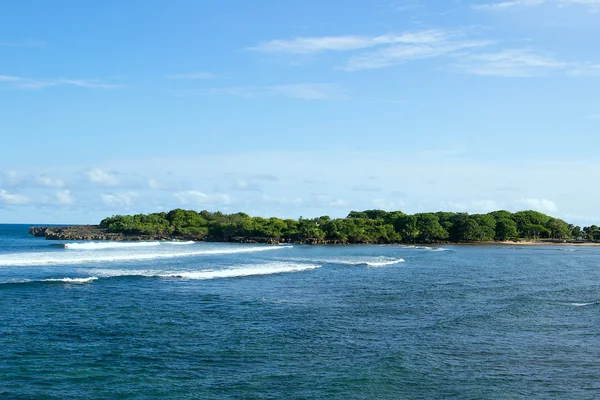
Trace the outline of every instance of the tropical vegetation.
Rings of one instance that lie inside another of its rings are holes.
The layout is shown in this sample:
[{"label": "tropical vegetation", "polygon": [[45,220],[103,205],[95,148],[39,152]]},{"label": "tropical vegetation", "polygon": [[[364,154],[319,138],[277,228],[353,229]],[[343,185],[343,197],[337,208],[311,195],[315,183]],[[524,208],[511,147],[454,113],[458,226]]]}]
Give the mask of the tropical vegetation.
[{"label": "tropical vegetation", "polygon": [[244,213],[227,214],[216,212],[176,209],[169,212],[131,215],[117,215],[102,220],[100,226],[110,232],[121,233],[128,235],[144,235],[164,237],[182,237],[201,240],[226,241],[263,238],[275,242],[344,243],[429,243],[511,241],[527,239],[532,240],[557,240],[600,241],[600,228],[595,225],[584,227],[576,226],[559,219],[531,210],[513,213],[504,210],[483,214],[445,212],[408,214],[398,211],[389,212],[381,210],[351,211],[346,218],[332,218],[328,217],[289,219],[252,217]]}]

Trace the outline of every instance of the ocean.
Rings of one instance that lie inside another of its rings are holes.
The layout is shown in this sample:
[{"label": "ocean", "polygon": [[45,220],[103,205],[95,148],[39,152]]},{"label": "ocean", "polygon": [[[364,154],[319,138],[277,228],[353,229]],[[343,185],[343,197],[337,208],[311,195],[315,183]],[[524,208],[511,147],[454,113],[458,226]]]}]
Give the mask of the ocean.
[{"label": "ocean", "polygon": [[0,399],[492,399],[547,398],[600,399],[600,247],[520,246],[275,246],[244,244],[179,242],[175,243],[55,242],[29,236],[26,225],[0,225]]}]

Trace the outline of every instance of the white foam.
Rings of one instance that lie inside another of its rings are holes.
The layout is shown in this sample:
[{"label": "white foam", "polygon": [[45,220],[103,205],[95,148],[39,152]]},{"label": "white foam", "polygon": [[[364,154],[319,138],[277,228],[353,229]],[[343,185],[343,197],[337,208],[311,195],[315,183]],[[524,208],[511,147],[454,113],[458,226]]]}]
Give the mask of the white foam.
[{"label": "white foam", "polygon": [[203,280],[221,278],[246,277],[246,276],[265,275],[305,271],[320,268],[322,265],[284,262],[273,262],[262,264],[248,264],[220,269],[193,270],[177,271],[147,270],[107,269],[99,269],[93,270],[93,273],[102,277],[133,277],[137,276],[142,277],[175,278],[194,280]]},{"label": "white foam", "polygon": [[92,250],[111,249],[127,248],[148,247],[152,247],[161,245],[158,241],[146,242],[120,242],[108,241],[106,242],[87,242],[81,243],[77,242],[73,243],[68,243],[64,244],[64,248],[72,250]]},{"label": "white foam", "polygon": [[437,252],[448,251],[451,249],[440,247],[427,246],[407,245],[402,245],[401,248],[410,249],[414,249],[432,251]]},{"label": "white foam", "polygon": [[405,260],[403,259],[396,259],[394,260],[382,261],[378,261],[366,262],[367,265],[371,267],[379,267],[392,265],[405,262]]},{"label": "white foam", "polygon": [[169,241],[167,242],[160,242],[164,244],[175,245],[189,245],[197,243],[194,241]]},{"label": "white foam", "polygon": [[75,264],[95,262],[140,261],[162,259],[166,259],[210,255],[219,255],[268,251],[286,249],[291,248],[291,246],[245,246],[241,245],[235,247],[216,249],[199,250],[186,252],[177,251],[163,252],[111,252],[107,253],[99,252],[68,252],[62,253],[54,252],[32,253],[13,253],[0,255],[0,266],[27,266],[65,264]]},{"label": "white foam", "polygon": [[59,282],[75,284],[81,284],[90,283],[98,279],[98,277],[92,276],[93,277],[81,278],[53,278],[40,280],[40,282]]},{"label": "white foam", "polygon": [[353,258],[342,258],[312,259],[301,259],[304,261],[311,262],[328,263],[348,265],[366,265],[370,267],[380,267],[392,265],[405,262],[405,260],[401,258],[381,257],[357,257]]},{"label": "white foam", "polygon": [[578,307],[588,306],[592,305],[596,305],[600,304],[600,302],[592,302],[590,303],[570,303],[570,305]]}]

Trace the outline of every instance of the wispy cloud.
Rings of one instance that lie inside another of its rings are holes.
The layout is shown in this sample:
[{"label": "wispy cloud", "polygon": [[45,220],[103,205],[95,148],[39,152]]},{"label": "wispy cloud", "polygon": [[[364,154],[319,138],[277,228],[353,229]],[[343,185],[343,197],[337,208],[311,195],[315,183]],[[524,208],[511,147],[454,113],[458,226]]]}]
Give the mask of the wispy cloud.
[{"label": "wispy cloud", "polygon": [[35,179],[36,183],[41,186],[46,187],[50,187],[61,188],[65,186],[66,184],[62,179],[54,178],[52,178],[46,175],[38,175]]},{"label": "wispy cloud", "polygon": [[553,5],[562,8],[572,6],[583,6],[589,11],[595,12],[600,11],[600,0],[515,0],[509,1],[473,5],[472,8],[477,10],[500,11],[512,9],[520,7],[527,7],[545,5]]},{"label": "wispy cloud", "polygon": [[433,29],[408,32],[398,34],[392,33],[376,36],[347,35],[343,36],[301,37],[285,40],[281,39],[261,43],[249,50],[272,54],[305,55],[311,55],[329,52],[351,52],[355,53],[340,68],[349,71],[382,68],[405,63],[410,61],[447,56],[468,49],[482,47],[490,45],[492,41],[470,40],[466,39],[463,32],[457,31]]},{"label": "wispy cloud", "polygon": [[9,85],[15,88],[22,89],[31,89],[29,90],[41,89],[49,87],[64,86],[72,86],[85,88],[108,89],[112,89],[122,87],[121,85],[111,84],[95,79],[88,80],[84,79],[68,79],[62,78],[48,79],[28,78],[16,76],[4,75],[0,75],[0,85],[2,84]]},{"label": "wispy cloud", "polygon": [[562,71],[568,67],[568,63],[557,60],[552,56],[547,54],[541,54],[530,50],[518,49],[511,49],[493,53],[467,56],[456,66],[470,74],[489,76],[512,77],[526,77],[550,75],[558,71]]},{"label": "wispy cloud", "polygon": [[350,58],[343,69],[350,71],[383,68],[401,64],[411,61],[442,57],[456,54],[467,49],[489,46],[493,42],[487,41],[451,41],[441,40],[436,43],[390,46],[376,51],[364,53]]},{"label": "wispy cloud", "polygon": [[57,192],[55,195],[56,203],[63,206],[72,205],[75,203],[75,200],[71,194],[72,193],[68,190],[64,190]]},{"label": "wispy cloud", "polygon": [[569,62],[557,59],[551,54],[528,49],[510,49],[492,53],[466,55],[457,63],[453,66],[469,74],[485,76],[510,77],[535,77],[556,75],[559,74],[571,76],[600,76],[600,65],[584,62]]},{"label": "wispy cloud", "polygon": [[344,90],[340,85],[324,83],[301,83],[297,84],[289,84],[266,86],[239,86],[189,90],[185,90],[173,91],[177,94],[186,96],[197,96],[226,95],[242,97],[255,97],[272,95],[293,98],[309,100],[323,100],[341,98],[345,98]]},{"label": "wispy cloud", "polygon": [[101,199],[105,205],[112,207],[128,207],[133,206],[134,200],[139,194],[132,192],[125,193],[109,194],[103,193],[100,195]]},{"label": "wispy cloud", "polygon": [[15,193],[11,193],[0,189],[0,202],[1,202],[7,205],[24,205],[29,204],[30,200],[27,196]]},{"label": "wispy cloud", "polygon": [[337,36],[309,37],[298,37],[291,39],[280,39],[261,43],[256,46],[248,48],[248,50],[270,53],[297,54],[305,55],[331,51],[341,52],[368,48],[377,46],[403,43],[406,44],[412,44],[417,43],[421,44],[438,42],[447,36],[447,32],[439,30],[427,30],[416,32],[410,32],[399,34],[390,33],[378,36],[359,36],[355,35]]},{"label": "wispy cloud", "polygon": [[211,73],[200,71],[196,72],[168,75],[167,78],[170,79],[193,80],[208,80],[217,78],[217,76]]},{"label": "wispy cloud", "polygon": [[117,178],[113,175],[109,173],[98,168],[94,168],[87,172],[87,176],[90,182],[104,186],[116,186],[119,182]]}]

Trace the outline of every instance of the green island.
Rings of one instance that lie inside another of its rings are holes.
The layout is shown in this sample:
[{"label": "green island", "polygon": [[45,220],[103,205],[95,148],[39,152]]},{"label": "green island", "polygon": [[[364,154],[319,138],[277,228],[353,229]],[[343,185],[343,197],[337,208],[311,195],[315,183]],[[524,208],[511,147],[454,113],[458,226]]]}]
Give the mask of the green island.
[{"label": "green island", "polygon": [[417,244],[514,242],[523,243],[595,243],[600,241],[600,228],[596,225],[580,227],[536,211],[527,210],[513,213],[504,210],[481,214],[446,212],[428,212],[409,215],[399,211],[388,212],[381,210],[351,211],[346,218],[332,218],[328,217],[289,219],[252,217],[244,213],[227,214],[216,212],[175,209],[169,212],[131,215],[116,215],[105,219],[98,225],[66,227],[32,227],[29,232],[36,236],[44,236],[49,239],[79,240],[83,239],[100,240],[192,240],[262,243],[351,244],[392,244],[396,243]]}]

